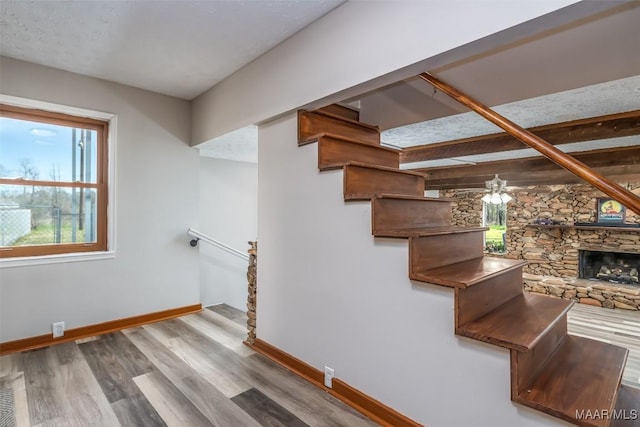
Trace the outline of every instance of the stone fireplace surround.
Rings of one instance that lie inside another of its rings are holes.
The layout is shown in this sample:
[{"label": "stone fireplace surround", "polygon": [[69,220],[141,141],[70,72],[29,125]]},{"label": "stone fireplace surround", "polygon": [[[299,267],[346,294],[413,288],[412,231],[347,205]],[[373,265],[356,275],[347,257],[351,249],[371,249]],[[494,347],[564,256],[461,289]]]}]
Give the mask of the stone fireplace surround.
[{"label": "stone fireplace surround", "polygon": [[[526,260],[530,263],[524,268],[524,287],[526,291],[575,300],[581,303],[610,308],[633,310],[640,310],[640,286],[632,284],[621,284],[579,278],[579,251],[604,251],[640,254],[640,229],[631,229],[572,227],[575,222],[595,222],[596,198],[604,195],[589,185],[552,185],[521,188],[508,192],[514,198],[507,206],[506,253],[487,255]],[[441,190],[441,197],[453,199],[453,224],[463,226],[477,226],[482,224],[482,192],[463,190]],[[562,223],[566,227],[548,227],[531,225],[536,218],[550,218]],[[640,195],[640,179],[635,181],[619,183]],[[640,223],[640,217],[628,211],[626,222],[633,224]]]}]

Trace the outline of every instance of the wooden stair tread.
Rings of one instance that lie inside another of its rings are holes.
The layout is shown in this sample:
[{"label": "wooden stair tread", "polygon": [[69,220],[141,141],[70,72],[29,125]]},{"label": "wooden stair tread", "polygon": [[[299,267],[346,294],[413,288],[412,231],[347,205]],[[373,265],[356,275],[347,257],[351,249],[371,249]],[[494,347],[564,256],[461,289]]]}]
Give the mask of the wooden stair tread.
[{"label": "wooden stair tread", "polygon": [[[354,166],[361,167],[378,170],[391,172],[406,175],[410,175],[425,178],[425,174],[417,172],[388,167],[368,164],[360,162],[354,161],[350,161],[347,166]],[[385,193],[379,193],[382,194],[387,194]],[[409,196],[411,195],[406,195]]]},{"label": "wooden stair tread", "polygon": [[608,426],[611,420],[600,418],[576,420],[577,411],[586,410],[613,411],[628,352],[625,348],[585,338],[569,335],[531,383],[514,399],[518,402],[582,426]]},{"label": "wooden stair tread", "polygon": [[388,193],[404,195],[420,196],[424,196],[425,180],[423,174],[402,171],[397,168],[374,165],[355,161],[350,161],[344,165],[344,177],[343,194],[345,200],[372,200],[376,194]]},{"label": "wooden stair tread", "polygon": [[350,105],[339,103],[334,103],[318,109],[320,111],[324,111],[333,114],[341,116],[354,120],[359,121],[360,115],[360,110]]},{"label": "wooden stair tread", "polygon": [[340,115],[334,114],[326,111],[320,110],[315,110],[311,111],[307,111],[307,112],[316,114],[331,118],[337,120],[354,125],[360,126],[364,128],[368,128],[372,130],[379,131],[379,127],[372,125],[359,121],[353,120]]},{"label": "wooden stair tread", "polygon": [[447,198],[424,197],[420,196],[400,195],[382,193],[380,194],[376,194],[374,197],[378,199],[388,199],[411,200],[424,201],[441,202],[448,202],[448,203],[453,201],[453,199]]},{"label": "wooden stair tread", "polygon": [[355,139],[376,146],[380,146],[380,135],[379,128],[354,120],[338,115],[321,111],[312,111],[298,110],[298,144],[303,145],[308,144],[310,138],[321,133],[327,132]]},{"label": "wooden stair tread", "polygon": [[471,286],[498,275],[506,271],[518,268],[527,264],[527,261],[488,257],[481,257],[465,261],[422,271],[418,273],[412,274],[412,279],[431,283],[460,288],[465,288]]},{"label": "wooden stair tread", "polygon": [[382,237],[419,237],[422,230],[437,231],[434,229],[446,227],[451,230],[451,201],[424,197],[424,190],[422,194],[418,193],[412,196],[400,193],[396,195],[382,194],[376,194],[371,198],[372,214],[372,235]]},{"label": "wooden stair tread", "polygon": [[362,145],[369,147],[373,147],[380,151],[384,151],[394,153],[399,153],[402,151],[395,149],[391,148],[382,146],[373,146],[369,143],[353,138],[344,136],[329,132],[323,132],[310,136],[303,141],[299,142],[300,146],[313,143],[317,141],[323,137],[327,137],[342,141],[349,143],[357,144]]},{"label": "wooden stair tread", "polygon": [[640,389],[622,385],[619,390],[615,409],[616,417],[611,423],[611,427],[640,427]]},{"label": "wooden stair tread", "polygon": [[540,295],[522,293],[483,316],[458,327],[456,331],[457,334],[519,351],[530,351],[540,339],[560,318],[564,316],[573,304],[570,300],[557,299]]},{"label": "wooden stair tread", "polygon": [[443,226],[439,227],[430,227],[412,228],[378,231],[380,232],[374,232],[374,235],[380,237],[419,237],[441,235],[450,234],[465,233],[488,230],[488,227],[474,227],[452,226]]},{"label": "wooden stair tread", "polygon": [[388,167],[392,169],[398,169],[399,163],[399,151],[390,149],[352,138],[347,138],[324,132],[315,135],[314,137],[318,144],[318,168],[322,171],[342,168],[354,161],[367,165]]}]

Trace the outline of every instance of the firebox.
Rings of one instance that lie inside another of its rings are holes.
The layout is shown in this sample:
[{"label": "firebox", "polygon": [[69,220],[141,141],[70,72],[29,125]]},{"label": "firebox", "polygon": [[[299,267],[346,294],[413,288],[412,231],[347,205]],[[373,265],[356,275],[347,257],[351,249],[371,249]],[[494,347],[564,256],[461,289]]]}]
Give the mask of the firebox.
[{"label": "firebox", "polygon": [[579,278],[607,281],[614,283],[630,284],[639,286],[640,254],[635,253],[612,252],[585,250],[579,250]]}]

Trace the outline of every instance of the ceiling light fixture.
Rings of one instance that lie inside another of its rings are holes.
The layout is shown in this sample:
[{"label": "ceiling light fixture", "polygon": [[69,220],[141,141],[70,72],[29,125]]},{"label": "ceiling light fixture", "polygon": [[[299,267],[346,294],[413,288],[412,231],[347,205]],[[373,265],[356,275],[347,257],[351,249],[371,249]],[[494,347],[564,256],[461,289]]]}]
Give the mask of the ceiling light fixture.
[{"label": "ceiling light fixture", "polygon": [[485,185],[487,189],[490,193],[484,195],[481,200],[486,203],[499,204],[503,203],[507,203],[513,199],[505,192],[507,181],[499,178],[497,173],[492,180],[485,181]]}]

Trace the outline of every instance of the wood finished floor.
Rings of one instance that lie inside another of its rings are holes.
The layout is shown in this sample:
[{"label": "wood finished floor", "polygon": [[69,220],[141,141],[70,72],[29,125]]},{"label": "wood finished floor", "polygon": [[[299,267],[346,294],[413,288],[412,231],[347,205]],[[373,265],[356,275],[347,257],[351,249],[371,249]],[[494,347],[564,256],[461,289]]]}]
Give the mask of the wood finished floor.
[{"label": "wood finished floor", "polygon": [[610,309],[581,304],[575,304],[568,313],[568,330],[571,334],[589,338],[623,347],[629,349],[629,354],[623,377],[623,383],[636,388],[640,388],[640,312],[620,309]]},{"label": "wood finished floor", "polygon": [[109,426],[190,426],[240,427],[245,426],[373,426],[377,425],[323,391],[292,374],[243,345],[246,318],[242,312],[223,305],[211,307],[199,313],[106,335],[22,353],[0,357],[0,399],[10,396],[13,406],[4,409],[0,422],[3,426]]},{"label": "wood finished floor", "polygon": [[[0,357],[0,401],[10,395],[12,406],[4,409],[0,421],[1,426],[151,426],[371,426],[376,425],[332,397],[244,346],[246,317],[243,313],[225,305],[208,308],[200,313],[107,335],[54,346],[48,348]],[[568,313],[570,333],[622,346],[631,349],[623,380],[627,384],[640,389],[640,313],[623,310],[612,310],[577,304]]]}]

